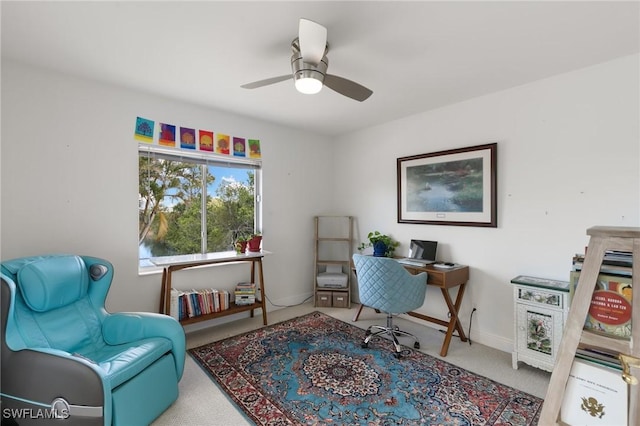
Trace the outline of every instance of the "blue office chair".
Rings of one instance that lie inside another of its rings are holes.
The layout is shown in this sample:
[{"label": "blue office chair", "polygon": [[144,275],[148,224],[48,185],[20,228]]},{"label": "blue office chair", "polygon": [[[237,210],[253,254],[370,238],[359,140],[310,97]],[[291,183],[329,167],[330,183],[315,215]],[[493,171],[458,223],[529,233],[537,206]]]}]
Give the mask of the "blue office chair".
[{"label": "blue office chair", "polygon": [[4,425],[13,419],[13,424],[108,425],[145,425],[150,423],[178,398],[178,384],[183,372],[185,357],[185,335],[181,326],[173,317],[151,313],[107,313],[104,304],[113,276],[113,267],[109,262],[92,257],[69,255],[50,255],[2,261],[0,290],[1,372],[0,394]]},{"label": "blue office chair", "polygon": [[[353,254],[353,260],[355,265],[358,284],[360,302],[364,305],[386,313],[387,317],[386,326],[372,325],[366,331],[362,347],[366,348],[373,337],[380,335],[387,335],[391,337],[395,350],[394,356],[401,358],[401,348],[396,336],[404,336],[412,338],[414,342],[414,348],[419,349],[420,345],[416,337],[409,333],[401,330],[393,324],[393,315],[409,312],[420,307],[424,304],[427,282],[427,273],[423,272],[417,275],[410,274],[401,264],[391,258],[368,256]],[[380,330],[372,333],[373,329]]]}]

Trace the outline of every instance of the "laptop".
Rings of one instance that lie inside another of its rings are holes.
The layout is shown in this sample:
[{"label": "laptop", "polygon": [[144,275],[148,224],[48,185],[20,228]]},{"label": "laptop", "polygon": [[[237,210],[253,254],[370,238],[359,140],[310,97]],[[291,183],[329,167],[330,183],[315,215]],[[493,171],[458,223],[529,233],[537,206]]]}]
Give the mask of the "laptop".
[{"label": "laptop", "polygon": [[412,239],[410,245],[409,252],[407,257],[398,259],[399,264],[400,263],[417,266],[423,266],[437,262],[436,261],[437,241],[415,240]]}]

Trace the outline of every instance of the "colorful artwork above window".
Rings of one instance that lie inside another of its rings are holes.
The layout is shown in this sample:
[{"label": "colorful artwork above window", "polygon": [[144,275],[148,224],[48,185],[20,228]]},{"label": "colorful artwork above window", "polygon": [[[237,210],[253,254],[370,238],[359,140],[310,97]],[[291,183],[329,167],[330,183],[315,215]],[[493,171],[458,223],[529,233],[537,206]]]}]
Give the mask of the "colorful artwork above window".
[{"label": "colorful artwork above window", "polygon": [[[136,120],[134,139],[141,142],[174,148],[203,151],[223,155],[232,155],[236,157],[244,157],[254,159],[261,159],[260,139],[251,139],[219,133],[209,130],[197,130],[197,138],[195,128],[189,128],[166,123],[158,122],[157,142],[155,138],[156,132],[155,121],[138,116]],[[176,132],[179,128],[179,138]]]},{"label": "colorful artwork above window", "polygon": [[160,127],[159,144],[163,146],[174,147],[176,142],[175,135],[175,125],[166,124],[164,123],[160,123]]},{"label": "colorful artwork above window", "polygon": [[250,139],[248,140],[249,150],[249,157],[252,158],[261,158],[260,141],[256,139]]},{"label": "colorful artwork above window", "polygon": [[137,140],[146,143],[153,143],[154,125],[154,121],[146,119],[141,117],[137,117],[135,130],[134,137]]},{"label": "colorful artwork above window", "polygon": [[180,138],[181,148],[186,149],[190,149],[195,150],[196,145],[195,130],[196,129],[180,127]]},{"label": "colorful artwork above window", "polygon": [[213,152],[213,139],[214,135],[212,131],[199,130],[199,146],[201,151],[204,151]]},{"label": "colorful artwork above window", "polygon": [[216,149],[216,153],[228,155],[230,151],[230,139],[229,135],[222,134],[218,134],[217,137]]},{"label": "colorful artwork above window", "polygon": [[244,138],[234,137],[233,140],[233,155],[239,157],[245,157],[246,155],[246,151],[245,140]]}]

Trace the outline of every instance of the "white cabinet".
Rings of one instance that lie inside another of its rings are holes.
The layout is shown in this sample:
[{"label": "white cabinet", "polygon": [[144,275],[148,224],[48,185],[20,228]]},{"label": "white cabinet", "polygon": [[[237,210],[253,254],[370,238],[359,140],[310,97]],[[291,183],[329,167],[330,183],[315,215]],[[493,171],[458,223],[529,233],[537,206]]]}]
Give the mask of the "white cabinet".
[{"label": "white cabinet", "polygon": [[518,360],[533,366],[548,371],[552,371],[554,366],[567,317],[570,304],[569,295],[569,282],[525,276],[519,276],[510,281],[514,286],[514,311],[515,315],[514,342],[514,350],[512,354],[512,362],[514,370],[518,368]]}]

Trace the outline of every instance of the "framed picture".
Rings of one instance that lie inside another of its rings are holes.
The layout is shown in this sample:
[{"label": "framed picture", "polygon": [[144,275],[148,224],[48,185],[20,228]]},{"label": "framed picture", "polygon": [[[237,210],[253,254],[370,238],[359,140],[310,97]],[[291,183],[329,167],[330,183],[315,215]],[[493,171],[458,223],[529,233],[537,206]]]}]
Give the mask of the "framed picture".
[{"label": "framed picture", "polygon": [[398,223],[404,223],[489,227],[497,227],[497,143],[481,145],[399,158],[397,159]]}]

